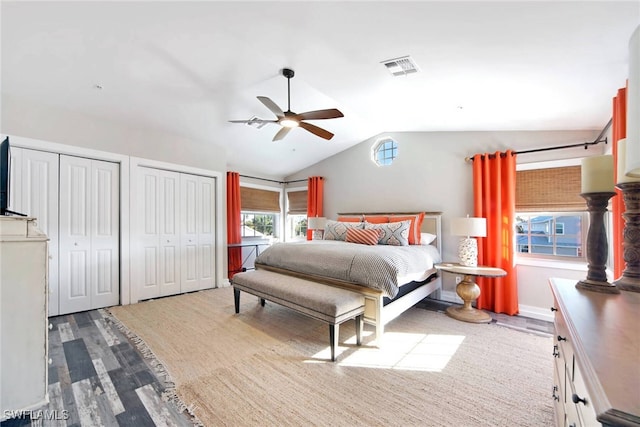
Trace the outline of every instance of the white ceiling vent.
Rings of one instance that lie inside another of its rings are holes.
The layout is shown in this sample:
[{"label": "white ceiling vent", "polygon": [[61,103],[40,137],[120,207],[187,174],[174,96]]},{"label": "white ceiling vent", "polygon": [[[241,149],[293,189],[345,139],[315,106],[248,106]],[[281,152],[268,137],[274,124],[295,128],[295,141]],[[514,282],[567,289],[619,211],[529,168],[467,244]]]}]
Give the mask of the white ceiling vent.
[{"label": "white ceiling vent", "polygon": [[406,56],[388,60],[386,60],[381,62],[393,76],[400,76],[419,72],[419,69],[417,65],[413,59],[409,56]]}]

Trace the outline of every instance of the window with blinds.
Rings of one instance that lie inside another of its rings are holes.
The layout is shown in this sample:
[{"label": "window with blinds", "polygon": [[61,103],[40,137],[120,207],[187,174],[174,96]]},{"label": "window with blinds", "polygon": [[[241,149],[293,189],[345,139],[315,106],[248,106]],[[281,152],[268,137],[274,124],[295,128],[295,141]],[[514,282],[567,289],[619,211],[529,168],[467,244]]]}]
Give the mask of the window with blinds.
[{"label": "window with blinds", "polygon": [[241,201],[241,211],[262,212],[273,212],[280,213],[281,210],[280,205],[280,192],[248,187],[240,187]]},{"label": "window with blinds", "polygon": [[563,167],[516,171],[516,211],[545,211],[578,211],[586,209],[586,201],[580,196],[581,190],[581,166],[567,166]]},{"label": "window with blinds", "polygon": [[307,204],[308,190],[292,190],[286,192],[287,198],[286,240],[299,240],[306,239],[307,229]]},{"label": "window with blinds", "polygon": [[266,238],[277,237],[279,220],[281,210],[280,203],[280,191],[276,191],[240,186],[241,204],[241,234],[243,238]]},{"label": "window with blinds", "polygon": [[581,166],[568,166],[562,167],[516,171],[516,249],[519,254],[528,257],[562,260],[585,261],[586,252],[584,247],[588,230],[588,217],[585,200],[581,196]]}]

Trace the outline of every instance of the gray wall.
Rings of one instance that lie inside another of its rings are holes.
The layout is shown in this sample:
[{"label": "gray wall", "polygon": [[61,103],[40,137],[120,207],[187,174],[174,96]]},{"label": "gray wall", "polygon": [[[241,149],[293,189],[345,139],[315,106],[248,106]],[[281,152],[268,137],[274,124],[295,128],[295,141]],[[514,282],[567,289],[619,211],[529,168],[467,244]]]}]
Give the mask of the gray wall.
[{"label": "gray wall", "polygon": [[[449,235],[450,219],[473,213],[472,165],[463,159],[476,153],[493,152],[506,149],[523,150],[593,141],[601,130],[588,131],[471,132],[391,132],[372,138],[286,178],[288,180],[320,175],[326,177],[324,200],[325,217],[334,218],[338,212],[363,211],[402,211],[425,210],[443,212],[443,255],[445,260],[456,260],[458,238]],[[547,281],[548,277],[562,277],[584,275],[583,271],[567,273],[564,269],[541,267],[518,266],[520,305],[527,311],[538,311],[545,316],[553,302]],[[603,153],[608,148],[603,143],[587,149],[577,148],[519,155],[517,159],[519,164],[551,160],[576,158]],[[398,156],[391,166],[379,167],[371,160],[371,151],[377,140],[384,136],[390,136],[398,142]],[[456,290],[452,277],[445,277],[444,290],[452,293]]]}]

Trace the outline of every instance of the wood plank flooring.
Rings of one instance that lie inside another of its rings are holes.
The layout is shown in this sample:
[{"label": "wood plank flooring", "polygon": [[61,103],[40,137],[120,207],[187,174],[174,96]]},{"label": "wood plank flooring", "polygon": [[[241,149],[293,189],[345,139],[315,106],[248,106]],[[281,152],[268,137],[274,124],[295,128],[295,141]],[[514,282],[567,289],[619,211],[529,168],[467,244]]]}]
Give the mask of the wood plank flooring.
[{"label": "wood plank flooring", "polygon": [[[41,427],[147,426],[194,426],[187,412],[182,411],[172,402],[163,401],[162,394],[165,388],[152,367],[130,340],[102,316],[101,311],[94,310],[49,318],[53,328],[49,333],[49,356],[52,360],[49,370],[49,405],[27,416],[10,419],[0,423],[0,427],[32,426]],[[495,322],[518,329],[539,333],[552,333],[553,323],[519,317],[491,314]],[[451,304],[440,301],[426,299],[416,305],[421,308],[436,311],[443,311]]]},{"label": "wood plank flooring", "polygon": [[53,327],[49,334],[49,356],[52,362],[49,368],[49,405],[18,418],[13,418],[0,423],[0,427],[29,426],[69,426],[73,427],[118,426],[193,426],[190,417],[172,402],[162,401],[164,386],[152,368],[132,343],[114,326],[105,320],[99,310],[49,318]]}]

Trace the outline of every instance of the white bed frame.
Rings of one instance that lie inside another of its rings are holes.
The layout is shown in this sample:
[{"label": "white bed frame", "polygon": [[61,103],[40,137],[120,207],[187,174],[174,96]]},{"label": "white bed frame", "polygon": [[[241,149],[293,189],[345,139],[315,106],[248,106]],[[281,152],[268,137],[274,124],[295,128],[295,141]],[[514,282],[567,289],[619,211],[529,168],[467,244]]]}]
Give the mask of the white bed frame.
[{"label": "white bed frame", "polygon": [[[376,344],[381,345],[385,325],[429,295],[434,294],[435,298],[440,298],[442,287],[442,280],[439,274],[435,278],[403,296],[392,301],[384,307],[383,302],[384,296],[382,291],[364,287],[360,285],[340,280],[290,271],[285,269],[256,264],[256,268],[281,273],[351,290],[361,293],[365,298],[364,323],[375,326]],[[426,212],[422,226],[420,231],[433,234],[437,236],[432,245],[436,246],[442,257],[441,239],[442,234],[441,223],[442,212]],[[416,214],[412,213],[339,213],[340,216],[377,215],[396,215],[400,216]]]}]

